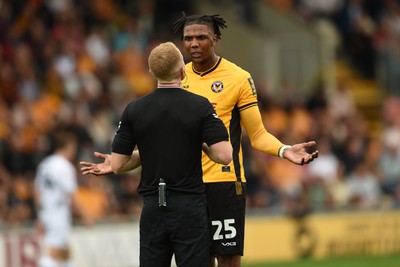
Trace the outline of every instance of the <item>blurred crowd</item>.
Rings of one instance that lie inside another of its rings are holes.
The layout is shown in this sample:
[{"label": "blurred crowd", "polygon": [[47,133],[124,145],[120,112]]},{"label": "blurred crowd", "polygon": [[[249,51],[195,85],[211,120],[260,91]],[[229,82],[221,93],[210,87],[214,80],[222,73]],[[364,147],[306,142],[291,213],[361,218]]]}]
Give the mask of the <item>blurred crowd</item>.
[{"label": "blurred crowd", "polygon": [[[61,125],[75,129],[81,142],[77,160],[96,161],[92,152],[109,153],[111,141],[122,110],[128,102],[153,90],[156,84],[147,69],[147,54],[156,43],[172,39],[172,22],[184,9],[189,15],[194,9],[190,1],[130,0],[2,0],[0,7],[0,228],[30,224],[36,218],[32,187],[37,164],[51,150],[51,134]],[[400,106],[400,100],[395,93],[388,94],[382,112],[383,129],[377,134],[370,134],[365,119],[356,106],[347,83],[339,80],[336,90],[329,90],[319,85],[315,86],[312,96],[306,99],[294,99],[289,86],[283,86],[272,96],[269,89],[256,81],[260,107],[266,128],[285,143],[291,144],[308,140],[317,140],[320,157],[308,166],[296,166],[284,160],[263,154],[250,148],[249,141],[244,134],[243,145],[249,196],[248,209],[284,213],[301,216],[310,212],[324,210],[394,208],[400,204]],[[87,212],[98,220],[125,220],[137,217],[141,209],[141,197],[135,192],[141,175],[139,169],[123,175],[93,176],[79,176],[79,197]],[[387,52],[394,53],[400,37],[400,17],[397,1],[382,1],[381,13],[369,16],[374,25],[373,51],[368,60],[376,60],[371,55]],[[292,11],[310,20],[321,13],[292,8]],[[370,13],[362,1],[353,1],[341,6],[339,10],[356,3],[365,16]],[[368,59],[353,54],[344,38],[343,43],[352,62]],[[286,1],[298,5],[314,1]],[[284,1],[264,1],[273,6]],[[359,70],[371,78],[376,77],[368,71]],[[365,62],[354,66],[367,67]],[[244,19],[248,19],[247,12],[243,12]],[[391,55],[388,60],[397,60]],[[242,4],[249,1],[237,1]]]},{"label": "blurred crowd", "polygon": [[[318,0],[260,0],[273,7],[280,12],[293,15],[307,22],[320,19],[326,19],[334,23],[338,30],[341,36],[341,56],[345,57],[352,65],[363,77],[371,79],[377,79],[383,89],[400,97],[400,0],[326,0],[322,1]],[[247,5],[246,10],[251,13],[252,8]],[[254,16],[248,15],[248,16],[254,23]]]},{"label": "blurred crowd", "polygon": [[[165,39],[171,40],[172,32],[172,22],[180,15],[181,9],[191,13],[191,1],[177,0],[171,1],[89,0],[85,1],[65,0],[0,0],[0,184],[0,224],[9,225],[30,222],[35,216],[32,189],[32,184],[38,162],[51,151],[51,135],[58,127],[63,126],[75,129],[81,140],[78,160],[95,160],[92,156],[94,151],[110,153],[110,145],[122,110],[128,102],[153,90],[156,85],[154,80],[148,71],[147,62],[148,53],[154,45]],[[93,217],[100,219],[110,217],[122,218],[126,215],[137,214],[140,205],[136,191],[138,177],[130,176],[108,177],[80,177],[80,198],[89,213],[93,213]]]}]

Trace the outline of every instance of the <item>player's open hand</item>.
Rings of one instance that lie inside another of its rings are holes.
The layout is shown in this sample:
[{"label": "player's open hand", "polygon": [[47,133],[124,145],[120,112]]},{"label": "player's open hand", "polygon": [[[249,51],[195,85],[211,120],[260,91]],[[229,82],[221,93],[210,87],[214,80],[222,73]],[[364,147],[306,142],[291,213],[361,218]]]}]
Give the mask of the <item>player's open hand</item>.
[{"label": "player's open hand", "polygon": [[95,157],[104,159],[105,160],[101,163],[96,163],[81,161],[80,163],[81,167],[81,171],[83,175],[90,175],[90,174],[98,176],[101,175],[111,174],[112,173],[111,164],[111,155],[109,154],[103,154],[98,152],[94,152]]},{"label": "player's open hand", "polygon": [[308,141],[310,142],[306,142],[293,145],[289,148],[285,150],[283,156],[288,160],[296,164],[301,165],[308,164],[314,160],[316,158],[318,158],[318,150],[315,151],[311,153],[308,153],[307,150],[312,147],[316,145],[316,141]]}]

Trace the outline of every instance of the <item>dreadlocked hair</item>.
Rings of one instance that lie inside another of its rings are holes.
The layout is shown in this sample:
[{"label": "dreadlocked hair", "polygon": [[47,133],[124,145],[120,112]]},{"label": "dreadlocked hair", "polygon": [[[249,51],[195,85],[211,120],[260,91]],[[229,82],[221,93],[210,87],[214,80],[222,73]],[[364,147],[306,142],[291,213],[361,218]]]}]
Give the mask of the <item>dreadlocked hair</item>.
[{"label": "dreadlocked hair", "polygon": [[183,34],[184,28],[186,25],[197,24],[202,24],[212,26],[216,35],[218,39],[221,39],[221,32],[220,30],[227,27],[226,22],[219,14],[211,15],[196,15],[186,16],[185,12],[182,12],[182,17],[176,20],[173,24],[173,29],[174,33],[180,36],[181,40],[183,40]]}]

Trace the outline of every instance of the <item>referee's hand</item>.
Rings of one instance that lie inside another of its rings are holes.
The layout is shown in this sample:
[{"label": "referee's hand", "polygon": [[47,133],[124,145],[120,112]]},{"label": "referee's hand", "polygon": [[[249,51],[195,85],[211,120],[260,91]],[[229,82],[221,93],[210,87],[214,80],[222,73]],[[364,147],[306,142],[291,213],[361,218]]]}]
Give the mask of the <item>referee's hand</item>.
[{"label": "referee's hand", "polygon": [[111,155],[109,154],[103,154],[99,152],[94,152],[94,156],[97,158],[101,158],[105,160],[101,163],[95,163],[83,161],[80,162],[81,167],[81,171],[83,175],[95,175],[97,176],[109,174],[113,173],[111,167]]}]

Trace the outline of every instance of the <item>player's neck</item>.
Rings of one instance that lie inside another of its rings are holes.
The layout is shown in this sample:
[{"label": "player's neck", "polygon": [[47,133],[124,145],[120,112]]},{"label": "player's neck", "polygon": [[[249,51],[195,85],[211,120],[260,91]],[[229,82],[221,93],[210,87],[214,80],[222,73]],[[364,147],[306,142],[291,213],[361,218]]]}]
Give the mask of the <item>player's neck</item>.
[{"label": "player's neck", "polygon": [[206,72],[213,68],[214,68],[217,63],[219,59],[219,55],[218,57],[215,53],[210,59],[211,60],[206,61],[203,63],[197,63],[193,62],[193,67],[195,71],[201,73]]},{"label": "player's neck", "polygon": [[65,148],[63,149],[57,150],[55,154],[56,154],[72,162],[73,160],[74,154],[73,156],[73,151],[71,151],[67,148]]}]

